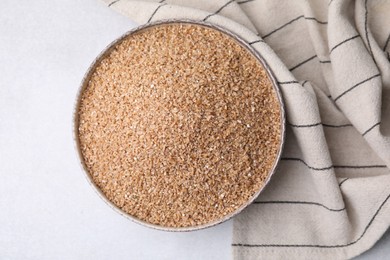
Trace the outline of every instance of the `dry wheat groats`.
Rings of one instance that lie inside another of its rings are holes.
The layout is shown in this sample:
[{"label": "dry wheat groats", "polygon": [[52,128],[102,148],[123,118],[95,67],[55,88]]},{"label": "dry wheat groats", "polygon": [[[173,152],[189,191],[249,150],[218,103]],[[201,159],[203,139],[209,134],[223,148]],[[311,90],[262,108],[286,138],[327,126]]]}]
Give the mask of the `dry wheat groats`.
[{"label": "dry wheat groats", "polygon": [[143,221],[165,227],[192,227],[212,222],[232,213],[247,202],[263,185],[277,159],[281,144],[281,109],[279,100],[266,71],[255,57],[230,36],[208,27],[186,23],[172,23],[150,27],[131,34],[117,44],[115,48],[97,64],[81,95],[78,111],[78,142],[85,166],[93,181],[110,201],[125,212]]}]

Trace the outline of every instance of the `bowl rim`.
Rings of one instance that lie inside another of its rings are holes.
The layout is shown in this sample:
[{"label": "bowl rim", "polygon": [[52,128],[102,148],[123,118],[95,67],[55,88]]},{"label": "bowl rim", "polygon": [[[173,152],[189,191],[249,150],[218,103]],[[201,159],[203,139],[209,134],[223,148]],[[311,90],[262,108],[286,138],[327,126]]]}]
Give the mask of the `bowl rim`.
[{"label": "bowl rim", "polygon": [[[192,231],[208,228],[222,223],[232,218],[238,214],[255,200],[268,184],[271,178],[275,172],[278,166],[284,146],[286,133],[286,123],[285,106],[279,86],[275,76],[268,64],[262,55],[252,47],[249,43],[233,32],[219,25],[203,21],[188,19],[166,19],[141,25],[134,28],[121,35],[104,48],[96,57],[85,72],[78,89],[73,111],[73,133],[74,147],[78,156],[79,162],[83,173],[88,182],[93,189],[106,204],[116,212],[128,219],[140,225],[159,230],[175,232]],[[170,227],[153,224],[137,218],[125,212],[108,199],[92,179],[85,164],[83,155],[80,148],[79,135],[79,117],[78,113],[82,95],[96,67],[100,62],[103,59],[112,52],[116,45],[120,43],[131,35],[146,29],[167,24],[190,24],[207,27],[218,31],[234,39],[239,44],[247,50],[260,62],[267,73],[268,77],[271,81],[280,106],[280,126],[281,128],[279,149],[273,165],[264,183],[247,201],[234,211],[218,219],[200,225],[183,227]]]}]

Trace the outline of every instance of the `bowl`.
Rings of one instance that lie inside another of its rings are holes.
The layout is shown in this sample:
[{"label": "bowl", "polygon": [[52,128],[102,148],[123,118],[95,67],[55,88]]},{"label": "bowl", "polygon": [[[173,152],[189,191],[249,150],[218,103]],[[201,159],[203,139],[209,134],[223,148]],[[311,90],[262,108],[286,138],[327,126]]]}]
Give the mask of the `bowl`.
[{"label": "bowl", "polygon": [[[220,26],[206,22],[190,20],[176,19],[172,20],[164,20],[143,25],[131,30],[115,40],[104,49],[91,64],[83,78],[78,92],[74,110],[73,127],[74,140],[76,152],[79,158],[82,167],[82,171],[88,182],[93,189],[106,204],[123,216],[128,219],[144,226],[160,230],[169,231],[193,231],[213,226],[224,222],[238,214],[255,200],[264,189],[269,182],[276,169],[280,159],[285,137],[285,112],[282,97],[276,80],[273,73],[264,58],[247,42],[239,36]],[[80,147],[79,128],[80,123],[79,112],[82,94],[87,86],[96,67],[117,45],[133,34],[143,31],[156,26],[163,26],[169,24],[189,24],[206,27],[218,31],[234,40],[237,43],[252,54],[265,70],[269,79],[272,83],[274,91],[278,100],[280,111],[280,140],[278,152],[271,169],[263,185],[243,204],[234,211],[218,219],[200,225],[180,227],[168,227],[150,223],[135,217],[127,213],[107,198],[99,187],[95,183],[88,170]]]}]

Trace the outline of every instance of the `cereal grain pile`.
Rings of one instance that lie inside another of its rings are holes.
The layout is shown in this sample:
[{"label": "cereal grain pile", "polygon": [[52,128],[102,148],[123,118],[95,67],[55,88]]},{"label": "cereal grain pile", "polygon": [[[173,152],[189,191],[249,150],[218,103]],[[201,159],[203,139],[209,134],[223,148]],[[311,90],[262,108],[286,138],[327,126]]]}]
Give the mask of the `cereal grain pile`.
[{"label": "cereal grain pile", "polygon": [[144,221],[166,227],[181,227],[196,226],[214,221],[238,209],[263,185],[275,161],[281,141],[280,116],[280,107],[271,83],[264,69],[250,53],[230,37],[216,30],[197,25],[183,24],[172,24],[152,27],[129,36],[115,47],[113,51],[98,64],[82,94],[79,109],[78,134],[81,152],[90,175],[106,197],[124,211]]}]

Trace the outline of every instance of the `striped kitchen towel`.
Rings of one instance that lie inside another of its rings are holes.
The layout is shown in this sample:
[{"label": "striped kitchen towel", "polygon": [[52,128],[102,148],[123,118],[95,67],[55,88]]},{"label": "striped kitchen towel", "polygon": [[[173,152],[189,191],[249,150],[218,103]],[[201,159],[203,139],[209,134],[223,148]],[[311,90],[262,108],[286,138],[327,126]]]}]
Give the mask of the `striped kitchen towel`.
[{"label": "striped kitchen towel", "polygon": [[279,0],[178,0],[141,1],[129,0],[104,0],[105,4],[141,24],[162,19],[183,18],[206,21],[223,27],[239,35],[248,42],[267,60],[279,83],[286,106],[288,126],[286,144],[280,165],[270,184],[256,201],[234,219],[234,230],[232,245],[234,259],[343,259],[355,256],[370,248],[390,226],[390,14],[390,0],[301,0],[297,1]]}]

